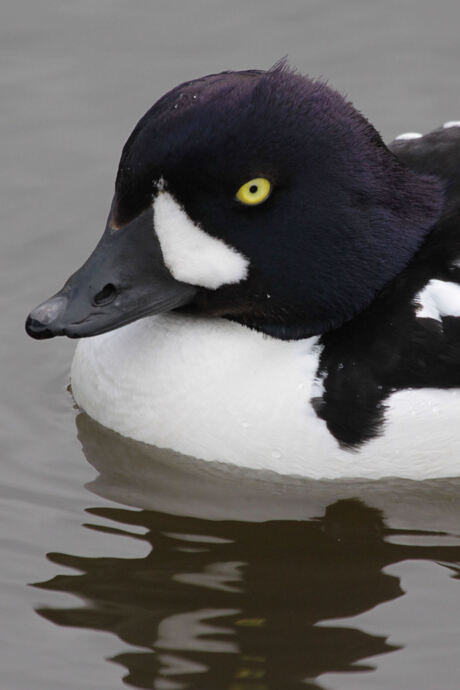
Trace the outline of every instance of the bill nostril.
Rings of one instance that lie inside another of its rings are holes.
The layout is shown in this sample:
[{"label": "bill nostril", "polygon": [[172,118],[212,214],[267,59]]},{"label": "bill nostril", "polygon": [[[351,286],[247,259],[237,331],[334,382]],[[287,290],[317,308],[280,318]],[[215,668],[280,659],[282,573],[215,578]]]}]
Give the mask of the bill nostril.
[{"label": "bill nostril", "polygon": [[117,290],[113,284],[109,283],[104,286],[101,291],[96,294],[93,299],[93,303],[97,306],[105,305],[111,303],[115,298],[117,294]]}]

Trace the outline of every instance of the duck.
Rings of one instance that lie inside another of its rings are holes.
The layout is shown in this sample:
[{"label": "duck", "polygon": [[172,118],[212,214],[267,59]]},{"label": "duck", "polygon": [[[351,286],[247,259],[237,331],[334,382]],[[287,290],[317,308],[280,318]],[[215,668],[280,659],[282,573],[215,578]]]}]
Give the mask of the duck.
[{"label": "duck", "polygon": [[78,406],[100,424],[134,440],[196,458],[254,470],[319,479],[372,479],[402,477],[415,480],[460,476],[460,122],[452,121],[425,135],[410,132],[386,146],[375,128],[346,98],[323,81],[306,77],[282,61],[269,70],[227,71],[184,82],[159,99],[138,122],[123,148],[105,230],[93,253],[58,293],[35,308],[27,318],[26,331],[37,340],[62,335],[79,339],[70,372],[72,394]]}]

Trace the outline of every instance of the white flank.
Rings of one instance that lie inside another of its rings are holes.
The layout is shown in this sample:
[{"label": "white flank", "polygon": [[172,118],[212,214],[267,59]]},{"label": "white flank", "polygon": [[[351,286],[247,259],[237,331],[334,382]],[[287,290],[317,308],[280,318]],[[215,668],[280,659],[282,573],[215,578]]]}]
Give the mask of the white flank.
[{"label": "white flank", "polygon": [[449,121],[443,124],[443,128],[460,127],[460,121]]},{"label": "white flank", "polygon": [[78,344],[71,371],[72,392],[79,406],[100,423],[128,437],[162,448],[169,448],[191,457],[230,463],[237,466],[313,478],[376,478],[394,476],[416,479],[460,475],[460,437],[458,426],[460,415],[460,390],[407,390],[395,393],[386,401],[388,408],[381,436],[366,443],[356,453],[341,449],[323,421],[317,417],[310,403],[311,398],[321,393],[321,382],[316,379],[320,349],[315,338],[297,341],[276,340],[224,319],[202,319],[182,315],[167,314],[144,319],[109,333],[81,340]]},{"label": "white flank", "polygon": [[172,196],[167,191],[160,191],[153,204],[154,229],[159,239],[165,263],[168,269],[176,280],[187,283],[212,289],[216,289],[223,285],[237,283],[246,278],[249,261],[234,249],[221,240],[211,236],[196,225]]},{"label": "white flank", "polygon": [[417,139],[422,137],[422,133],[412,132],[406,132],[408,133],[403,133],[397,136],[395,140],[406,140]]},{"label": "white flank", "polygon": [[441,321],[442,317],[449,316],[460,316],[460,286],[455,283],[434,279],[429,281],[425,287],[417,294],[414,300],[416,308],[416,316],[420,318],[429,318]]}]

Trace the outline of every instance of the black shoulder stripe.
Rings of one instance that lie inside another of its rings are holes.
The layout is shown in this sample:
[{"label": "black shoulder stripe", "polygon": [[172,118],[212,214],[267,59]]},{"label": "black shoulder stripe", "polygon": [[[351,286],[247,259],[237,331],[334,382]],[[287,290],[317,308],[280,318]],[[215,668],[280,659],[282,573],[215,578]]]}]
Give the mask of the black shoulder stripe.
[{"label": "black shoulder stripe", "polygon": [[436,130],[422,137],[408,140],[397,140],[389,146],[394,154],[415,171],[440,176],[446,182],[446,199],[442,217],[408,267],[380,293],[369,308],[339,329],[322,336],[321,341],[323,347],[318,372],[324,383],[324,395],[311,401],[318,416],[326,421],[329,430],[343,447],[356,450],[364,443],[384,432],[385,402],[392,392],[413,388],[460,388],[460,317],[442,313],[438,319],[421,317],[415,299],[432,279],[460,285],[460,125]]},{"label": "black shoulder stripe", "polygon": [[318,372],[324,383],[324,395],[311,401],[317,415],[326,421],[329,430],[343,447],[356,450],[364,443],[384,432],[385,402],[393,392],[414,388],[449,388],[460,387],[460,317],[446,314],[438,319],[420,317],[416,297],[431,280],[435,279],[460,286],[460,267],[456,265],[460,252],[460,225],[458,216],[451,216],[435,228],[422,248],[407,268],[379,294],[374,302],[368,309],[340,328],[321,337],[322,350]]}]

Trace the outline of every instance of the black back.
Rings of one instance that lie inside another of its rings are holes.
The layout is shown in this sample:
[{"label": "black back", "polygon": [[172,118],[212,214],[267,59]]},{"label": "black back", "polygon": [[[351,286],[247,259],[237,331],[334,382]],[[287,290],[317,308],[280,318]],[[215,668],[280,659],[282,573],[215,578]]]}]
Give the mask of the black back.
[{"label": "black back", "polygon": [[397,140],[390,145],[390,150],[403,162],[417,172],[438,175],[445,185],[445,200],[443,213],[440,220],[405,270],[381,291],[370,307],[340,328],[320,337],[323,348],[318,374],[324,379],[324,395],[311,401],[318,415],[326,421],[329,430],[343,447],[357,450],[366,441],[382,433],[386,400],[392,392],[404,389],[430,387],[447,389],[460,386],[460,317],[446,316],[439,320],[417,317],[416,295],[433,279],[460,284],[460,126],[436,130],[418,139]]}]

